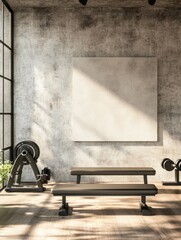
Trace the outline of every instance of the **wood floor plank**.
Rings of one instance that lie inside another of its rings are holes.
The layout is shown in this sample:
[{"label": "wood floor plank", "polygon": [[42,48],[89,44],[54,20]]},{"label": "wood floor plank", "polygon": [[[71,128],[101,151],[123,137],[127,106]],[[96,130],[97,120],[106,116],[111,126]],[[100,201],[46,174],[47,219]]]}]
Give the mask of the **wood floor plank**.
[{"label": "wood floor plank", "polygon": [[163,186],[160,184],[156,184],[159,190],[159,194],[154,197],[148,197],[148,203],[153,209],[154,216],[141,216],[139,209],[140,197],[67,197],[69,204],[73,209],[72,215],[65,217],[61,217],[57,214],[61,201],[61,197],[53,197],[50,192],[50,188],[54,185],[50,183],[46,192],[40,193],[7,193],[4,191],[0,193],[0,239],[26,240],[84,240],[88,239],[129,240],[137,239],[142,240],[157,240],[161,239],[170,240],[181,240],[181,187],[177,186]]}]

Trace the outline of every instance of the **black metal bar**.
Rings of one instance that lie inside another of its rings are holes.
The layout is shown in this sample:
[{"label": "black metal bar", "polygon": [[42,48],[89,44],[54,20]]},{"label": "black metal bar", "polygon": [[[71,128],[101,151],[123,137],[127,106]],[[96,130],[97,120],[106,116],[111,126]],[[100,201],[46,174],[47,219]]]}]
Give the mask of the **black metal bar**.
[{"label": "black metal bar", "polygon": [[[2,119],[2,147],[4,150],[4,47],[3,45],[2,52],[2,73],[3,77],[2,80],[2,94],[3,98],[2,103],[2,110],[3,114]],[[2,38],[4,43],[4,5],[3,3],[2,10],[2,14],[3,18],[2,19]],[[2,163],[4,163],[4,152],[3,150]],[[3,187],[4,185],[4,180],[3,182]]]},{"label": "black metal bar", "polygon": [[[2,3],[2,38],[4,42],[4,6]],[[4,113],[4,79],[2,76],[2,112]],[[2,148],[4,148],[4,115],[2,117]],[[4,76],[4,46],[2,46],[2,73]],[[2,151],[2,165],[4,162],[4,151]],[[4,187],[4,181],[2,181],[2,187]]]},{"label": "black metal bar", "polygon": [[11,146],[1,149],[2,150],[4,151],[12,149],[11,148]]},{"label": "black metal bar", "polygon": [[12,50],[12,48],[6,44],[6,43],[1,40],[0,39],[0,43],[3,43],[1,44],[5,46],[10,50]]},{"label": "black metal bar", "polygon": [[[2,163],[4,163],[4,151],[2,151]],[[4,188],[5,187],[4,180],[2,180],[2,187]]]},{"label": "black metal bar", "polygon": [[9,81],[13,81],[12,80],[2,75],[0,75],[0,77],[1,77]]},{"label": "black metal bar", "polygon": [[15,12],[11,11],[11,49],[12,47],[11,56],[11,81],[12,79],[11,86],[11,111],[12,115],[11,120],[11,148],[10,157],[11,161],[13,161],[13,157],[14,141],[14,13]]},{"label": "black metal bar", "polygon": [[12,14],[13,12],[13,10],[12,9],[6,0],[1,0],[3,3]]},{"label": "black metal bar", "polygon": [[0,113],[0,115],[10,115],[11,117],[12,113]]}]

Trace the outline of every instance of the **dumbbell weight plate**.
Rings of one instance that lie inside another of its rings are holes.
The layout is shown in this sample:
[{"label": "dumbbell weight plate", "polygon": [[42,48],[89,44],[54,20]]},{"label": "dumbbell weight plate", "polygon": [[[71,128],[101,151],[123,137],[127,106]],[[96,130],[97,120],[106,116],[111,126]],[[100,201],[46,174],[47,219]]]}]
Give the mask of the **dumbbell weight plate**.
[{"label": "dumbbell weight plate", "polygon": [[165,170],[170,171],[174,170],[175,166],[174,162],[170,159],[164,159],[162,163],[162,166]]},{"label": "dumbbell weight plate", "polygon": [[181,171],[181,159],[179,159],[176,164],[176,169],[180,171]]},{"label": "dumbbell weight plate", "polygon": [[167,160],[171,160],[168,158],[164,158],[161,164],[162,168],[166,169],[164,167],[164,165]]},{"label": "dumbbell weight plate", "polygon": [[14,154],[15,158],[24,150],[28,151],[32,156],[35,159],[33,160],[37,160],[40,154],[40,151],[38,146],[35,142],[31,141],[23,141],[19,143],[15,146],[14,150]]}]

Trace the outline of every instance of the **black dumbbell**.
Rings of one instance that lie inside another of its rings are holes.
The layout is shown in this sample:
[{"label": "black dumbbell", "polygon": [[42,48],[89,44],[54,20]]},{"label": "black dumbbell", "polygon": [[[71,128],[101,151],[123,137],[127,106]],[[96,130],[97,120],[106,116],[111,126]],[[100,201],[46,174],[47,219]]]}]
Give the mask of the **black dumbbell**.
[{"label": "black dumbbell", "polygon": [[48,180],[50,180],[51,171],[50,170],[48,167],[45,167],[41,172],[41,176],[40,174],[41,178],[41,182],[44,183],[48,183]]},{"label": "black dumbbell", "polygon": [[163,166],[161,167],[168,171],[172,171],[175,167],[175,166],[174,162],[170,159],[168,158],[164,158],[161,165]]},{"label": "black dumbbell", "polygon": [[170,159],[169,158],[165,158],[164,160],[163,158],[162,164],[161,164],[164,169],[168,171],[172,171],[172,170],[176,169],[180,171],[181,171],[181,159],[177,160],[176,164]]},{"label": "black dumbbell", "polygon": [[42,171],[41,173],[47,176],[47,180],[50,180],[51,171],[50,170],[48,167],[45,167]]}]

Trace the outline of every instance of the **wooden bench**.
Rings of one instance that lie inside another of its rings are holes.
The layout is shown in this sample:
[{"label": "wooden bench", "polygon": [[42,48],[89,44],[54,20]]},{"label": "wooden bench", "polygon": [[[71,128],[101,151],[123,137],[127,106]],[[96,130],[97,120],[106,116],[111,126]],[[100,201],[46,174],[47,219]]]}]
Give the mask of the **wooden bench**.
[{"label": "wooden bench", "polygon": [[76,175],[77,177],[77,183],[79,184],[81,180],[81,176],[84,175],[142,175],[144,180],[144,184],[146,184],[148,183],[147,176],[150,175],[155,175],[156,171],[152,168],[146,167],[142,168],[138,167],[132,168],[128,167],[123,168],[103,167],[96,167],[98,168],[92,167],[86,167],[82,168],[73,168],[70,170],[70,174],[72,175]]},{"label": "wooden bench", "polygon": [[68,215],[69,211],[69,207],[67,202],[66,201],[66,196],[141,196],[140,208],[143,215],[150,215],[151,213],[151,209],[147,206],[146,201],[146,196],[152,196],[156,195],[158,190],[157,189],[155,185],[151,184],[57,184],[52,190],[52,194],[55,196],[62,196],[62,205],[60,209],[59,210],[59,216],[64,216]]}]

